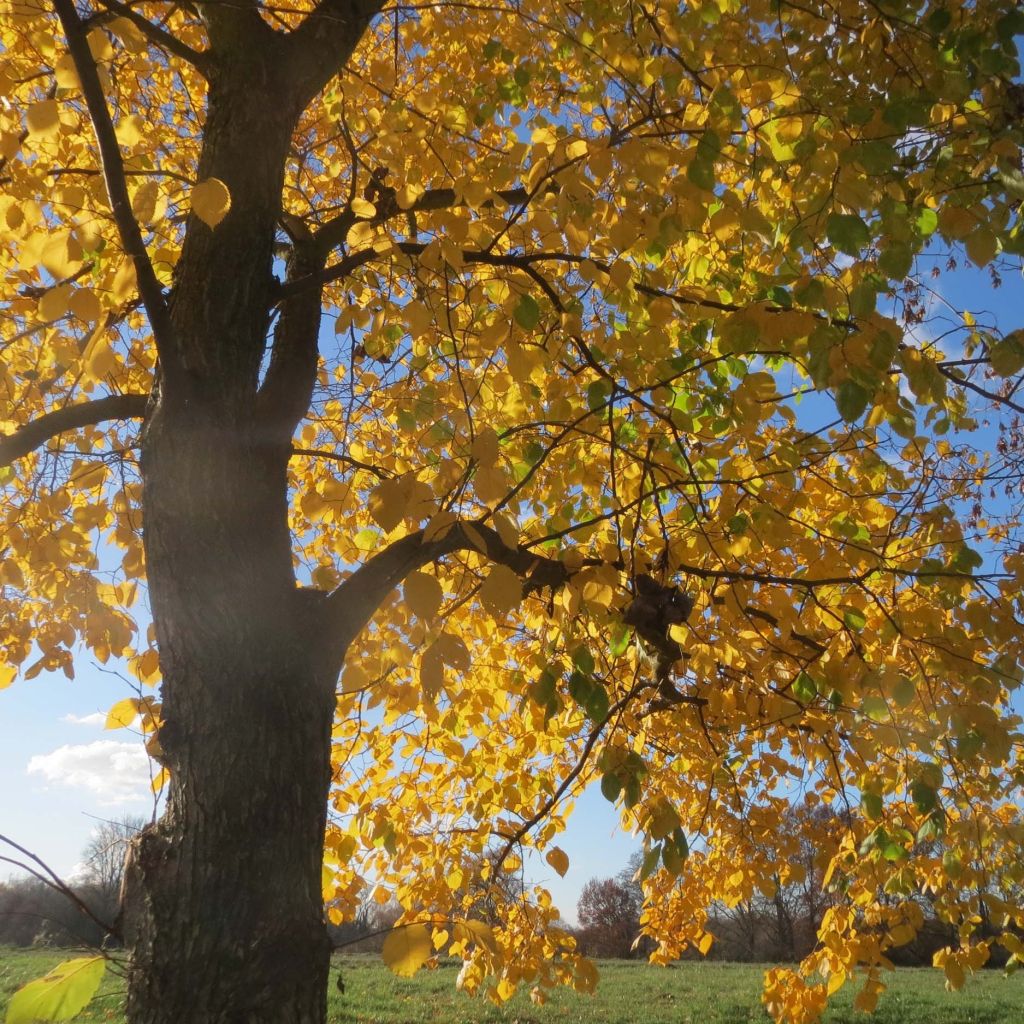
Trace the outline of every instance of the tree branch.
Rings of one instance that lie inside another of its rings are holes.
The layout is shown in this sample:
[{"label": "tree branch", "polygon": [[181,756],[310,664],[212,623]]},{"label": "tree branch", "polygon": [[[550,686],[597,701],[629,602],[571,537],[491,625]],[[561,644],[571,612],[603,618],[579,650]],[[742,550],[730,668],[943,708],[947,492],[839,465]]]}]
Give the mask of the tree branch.
[{"label": "tree branch", "polygon": [[[559,589],[578,570],[554,559],[539,555],[522,546],[511,547],[504,542],[496,530],[479,522],[466,523],[456,522],[428,541],[423,530],[408,535],[393,543],[369,560],[325,598],[324,609],[325,642],[339,661],[349,645],[367,624],[374,613],[390,592],[412,572],[449,554],[462,550],[475,550],[494,562],[512,569],[524,581],[524,593],[546,588]],[[579,568],[603,564],[598,558],[581,561]]]},{"label": "tree branch", "polygon": [[258,47],[281,36],[261,17],[258,0],[238,0],[203,2],[197,1],[196,6],[208,32],[211,54],[219,56],[229,53],[244,54],[252,47]]},{"label": "tree branch", "polygon": [[[115,0],[98,0],[104,9],[130,21],[152,42],[167,52],[179,57],[192,65],[205,76],[210,72],[210,61],[207,53],[194,50],[172,34],[150,21],[130,6]],[[99,19],[91,18],[88,23],[93,23]]]},{"label": "tree branch", "polygon": [[[377,214],[368,221],[373,224],[380,224],[399,216],[448,209],[461,205],[460,197],[453,188],[430,189],[418,197],[413,204],[405,208],[399,207],[393,196],[390,204],[377,203]],[[348,232],[357,219],[349,207],[322,225],[315,233],[316,242],[325,256],[333,249],[344,242]],[[510,206],[528,202],[531,194],[523,187],[509,189],[499,190],[494,193],[501,201]],[[481,209],[490,209],[497,205],[494,199],[490,199],[481,204]],[[557,186],[552,185],[540,194],[546,194],[560,191]]]},{"label": "tree branch", "polygon": [[140,295],[148,316],[159,355],[166,355],[170,349],[171,323],[162,288],[152,267],[139,226],[133,214],[119,147],[111,117],[91,52],[73,0],[54,0],[54,5],[66,36],[69,50],[79,78],[97,142],[106,190],[123,248],[133,262]]},{"label": "tree branch", "polygon": [[5,835],[0,835],[0,842],[13,848],[37,866],[39,870],[26,863],[7,857],[0,858],[23,869],[47,886],[58,892],[66,898],[85,916],[94,922],[105,934],[120,935],[114,925],[101,919],[91,909],[42,859]]},{"label": "tree branch", "polygon": [[121,420],[145,417],[149,396],[140,394],[124,394],[111,396],[83,403],[67,406],[42,415],[9,435],[0,436],[0,467],[8,465],[39,447],[47,441],[64,432],[108,420]]},{"label": "tree branch", "polygon": [[[315,383],[319,357],[318,339],[322,313],[322,285],[291,294],[281,302],[279,317],[275,326],[269,366],[258,395],[259,413],[267,429],[273,432],[280,443],[287,443],[309,407]],[[314,277],[323,270],[323,261],[311,239],[296,239],[287,262],[286,282]]]},{"label": "tree branch", "polygon": [[297,83],[303,105],[309,102],[345,64],[372,19],[383,6],[384,0],[320,0],[314,10],[309,13],[301,24],[287,36],[287,59],[291,66],[289,80]]}]

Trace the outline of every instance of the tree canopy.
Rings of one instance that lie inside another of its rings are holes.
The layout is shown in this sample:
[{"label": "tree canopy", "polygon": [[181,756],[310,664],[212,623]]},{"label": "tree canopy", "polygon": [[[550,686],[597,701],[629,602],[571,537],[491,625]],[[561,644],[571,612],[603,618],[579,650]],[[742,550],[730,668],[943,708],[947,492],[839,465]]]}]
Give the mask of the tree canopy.
[{"label": "tree canopy", "polygon": [[[594,783],[644,838],[645,927],[662,962],[709,943],[707,907],[741,902],[804,869],[798,852],[811,843],[832,898],[810,957],[767,978],[766,1004],[778,1020],[809,1021],[844,982],[857,980],[859,1007],[873,1007],[890,950],[915,937],[925,892],[961,937],[935,959],[953,988],[995,951],[1024,955],[1020,723],[1011,703],[1022,661],[1019,401],[1024,333],[965,309],[931,322],[948,255],[1021,283],[1024,95],[1015,40],[1024,19],[1012,0],[848,0],[806,5],[780,0],[500,0],[490,3],[13,0],[1,11],[0,213],[4,311],[0,326],[1,685],[73,668],[77,652],[126,662],[142,687],[112,723],[140,719],[170,779],[173,814],[153,835],[167,842],[206,778],[199,726],[218,736],[220,765],[253,764],[275,733],[246,725],[254,707],[281,733],[305,729],[308,691],[269,696],[232,670],[196,669],[185,649],[255,650],[274,621],[274,600],[259,598],[249,625],[227,626],[266,573],[285,572],[302,601],[281,611],[281,628],[317,638],[316,672],[330,676],[331,773],[322,888],[331,921],[353,915],[367,892],[406,911],[385,958],[411,972],[435,950],[465,957],[459,984],[501,1001],[520,985],[595,984],[543,887],[503,884],[529,847],[566,872],[557,837],[579,792]],[[631,609],[641,576],[694,601],[687,622],[662,622],[653,648]],[[797,835],[785,810],[796,798],[835,809]],[[208,467],[187,477],[207,498],[176,507],[186,460]],[[169,626],[173,597],[188,591],[211,598]],[[171,707],[186,699],[200,709],[185,729]],[[277,799],[287,803],[306,792],[283,774]],[[482,887],[494,919],[478,919]]]}]

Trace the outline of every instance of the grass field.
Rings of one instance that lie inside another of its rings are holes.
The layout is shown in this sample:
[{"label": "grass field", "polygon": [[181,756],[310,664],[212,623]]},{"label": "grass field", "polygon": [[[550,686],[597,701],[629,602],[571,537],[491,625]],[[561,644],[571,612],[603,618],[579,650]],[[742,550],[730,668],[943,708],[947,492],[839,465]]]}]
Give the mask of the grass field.
[{"label": "grass field", "polygon": [[[409,981],[396,978],[374,957],[339,958],[336,963],[345,981],[346,994],[339,994],[332,979],[329,1013],[331,1024],[613,1024],[768,1024],[760,1004],[761,966],[687,962],[669,970],[636,963],[606,962],[601,965],[601,983],[595,996],[581,996],[566,990],[555,991],[545,1007],[535,1007],[523,993],[500,1008],[455,992],[455,966],[425,970]],[[838,994],[825,1021],[836,1024],[1024,1024],[1024,974],[1006,979],[998,970],[978,973],[960,993],[945,993],[941,972],[924,969],[902,969],[888,976],[890,987],[871,1018],[853,1011],[850,987]],[[14,989],[77,953],[0,949],[0,1019]],[[122,982],[108,975],[99,997],[76,1020],[119,1024]]]}]

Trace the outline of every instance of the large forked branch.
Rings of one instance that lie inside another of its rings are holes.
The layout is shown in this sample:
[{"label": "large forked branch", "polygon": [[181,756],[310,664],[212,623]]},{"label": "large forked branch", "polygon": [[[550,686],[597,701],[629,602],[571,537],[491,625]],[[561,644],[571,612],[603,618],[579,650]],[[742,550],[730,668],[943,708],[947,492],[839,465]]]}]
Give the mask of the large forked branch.
[{"label": "large forked branch", "polygon": [[363,34],[369,23],[383,6],[383,0],[321,0],[300,25],[287,36],[286,59],[291,66],[291,81],[297,85],[303,104],[308,103],[343,66]]},{"label": "large forked branch", "polygon": [[[326,642],[339,661],[350,643],[368,623],[373,614],[390,592],[412,572],[459,550],[475,550],[494,562],[510,568],[523,580],[524,592],[545,588],[558,588],[565,584],[578,568],[568,566],[560,561],[539,555],[522,546],[513,547],[506,544],[496,530],[479,522],[463,523],[456,522],[431,539],[425,539],[425,531],[417,531],[393,543],[372,558],[327,596],[325,607]],[[599,559],[581,561],[579,568],[602,564]]]},{"label": "large forked branch", "polygon": [[9,435],[0,436],[0,467],[8,465],[39,447],[49,440],[67,431],[97,424],[107,420],[122,420],[144,417],[149,397],[141,394],[122,394],[68,406],[42,415]]},{"label": "large forked branch", "polygon": [[73,0],[54,0],[54,5],[66,36],[69,50],[80,82],[99,150],[101,168],[113,216],[123,248],[132,261],[142,302],[146,310],[159,354],[166,356],[170,350],[171,324],[163,290],[155,274],[138,224],[133,213],[120,152],[112,120],[81,20],[76,12]]}]

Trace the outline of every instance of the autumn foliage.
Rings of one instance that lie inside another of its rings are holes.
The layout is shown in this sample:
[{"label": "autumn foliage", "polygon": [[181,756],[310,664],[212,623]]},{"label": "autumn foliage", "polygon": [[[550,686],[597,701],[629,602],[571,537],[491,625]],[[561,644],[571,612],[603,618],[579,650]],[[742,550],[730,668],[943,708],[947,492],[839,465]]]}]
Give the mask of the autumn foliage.
[{"label": "autumn foliage", "polygon": [[[1016,496],[989,495],[1010,464],[993,435],[1015,415],[1024,351],[1022,330],[961,310],[934,331],[916,299],[947,255],[1020,279],[1023,102],[1015,40],[1024,22],[1012,0],[839,0],[831,5],[735,0],[396,5],[340,0],[291,4],[16,0],[2,6],[0,448],[0,685],[74,668],[76,653],[126,663],[141,688],[110,724],[140,719],[171,795],[169,817],[142,837],[128,882],[132,1021],[170,1019],[225,1021],[212,980],[179,992],[169,979],[214,970],[272,1003],[265,964],[298,947],[327,971],[316,890],[323,803],[329,799],[321,885],[330,921],[352,916],[366,896],[405,911],[383,954],[403,974],[442,952],[465,958],[460,985],[501,1001],[517,988],[596,984],[543,885],[505,885],[533,848],[560,874],[570,868],[555,842],[582,788],[597,784],[645,844],[643,925],[661,962],[712,944],[707,908],[740,903],[803,871],[809,844],[827,901],[814,950],[798,967],[769,973],[765,1000],[778,1021],[809,1021],[846,982],[872,1007],[892,951],[916,936],[924,892],[958,936],[935,960],[955,988],[996,949],[1023,955],[1020,721],[1010,701],[1021,680],[1023,563]],[[626,621],[639,573],[693,597],[688,623],[671,627],[681,655],[668,676]],[[274,924],[248,967],[230,958],[236,940],[295,908],[300,947]],[[191,945],[173,936],[199,897],[218,908]],[[790,826],[794,798],[834,810]],[[169,871],[179,856],[210,870],[198,882]],[[245,1019],[317,1020],[306,1007],[290,1013]]]}]

